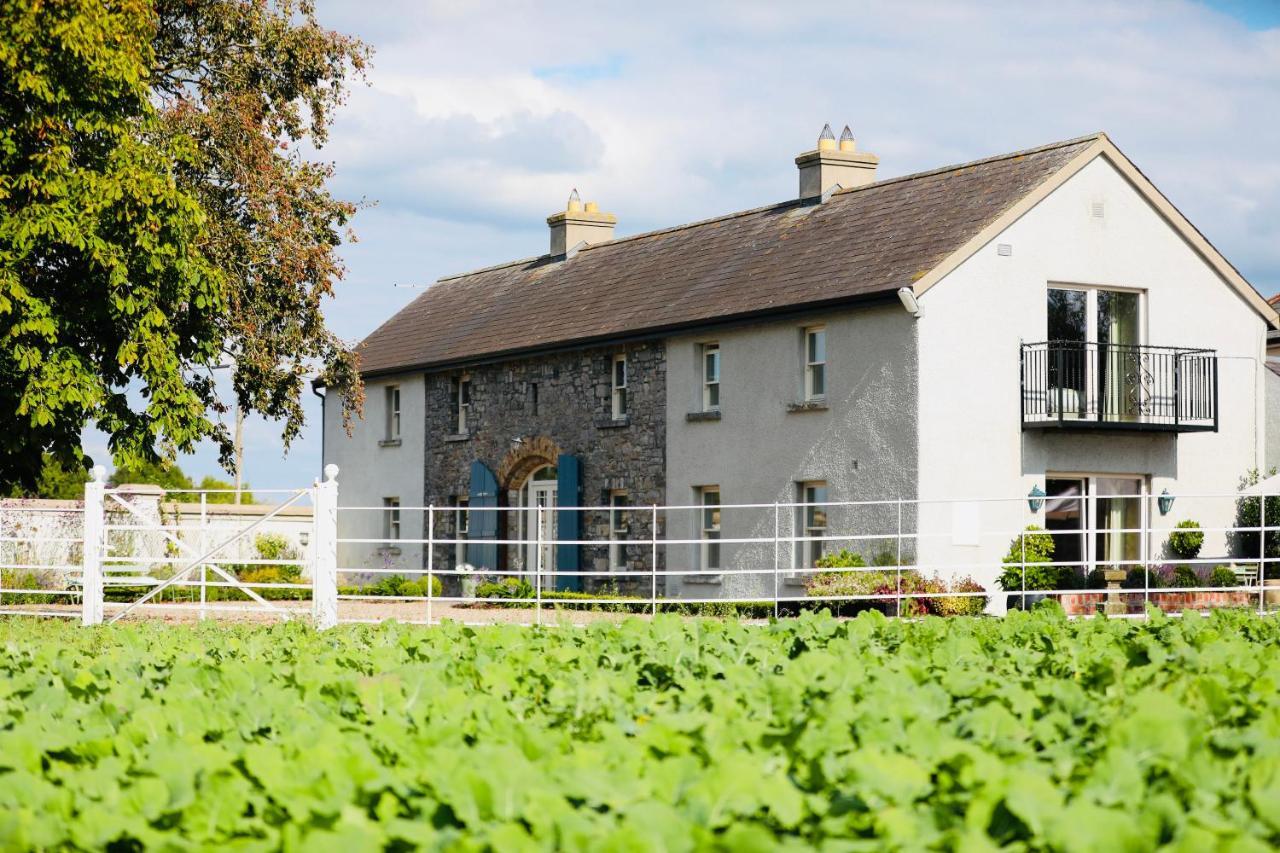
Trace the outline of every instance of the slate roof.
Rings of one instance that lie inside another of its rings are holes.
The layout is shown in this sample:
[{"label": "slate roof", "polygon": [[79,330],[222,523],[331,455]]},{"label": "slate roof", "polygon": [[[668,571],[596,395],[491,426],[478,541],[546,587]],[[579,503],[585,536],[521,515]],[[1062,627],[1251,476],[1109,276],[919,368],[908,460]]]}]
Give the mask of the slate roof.
[{"label": "slate roof", "polygon": [[824,203],[790,201],[696,223],[585,247],[569,260],[543,255],[440,280],[373,332],[357,348],[365,375],[434,367],[714,323],[739,318],[889,294],[916,281],[1095,141],[1095,135],[927,172],[890,179],[837,193]]}]

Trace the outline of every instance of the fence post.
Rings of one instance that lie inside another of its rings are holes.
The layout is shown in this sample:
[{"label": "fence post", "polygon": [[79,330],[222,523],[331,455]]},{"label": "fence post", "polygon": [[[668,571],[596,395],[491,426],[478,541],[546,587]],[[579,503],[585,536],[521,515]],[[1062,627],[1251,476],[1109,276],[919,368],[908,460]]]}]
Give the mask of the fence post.
[{"label": "fence post", "polygon": [[[427,507],[427,571],[428,578],[427,595],[427,626],[433,625],[433,606],[434,598],[433,594],[434,580],[434,530],[435,508],[433,503]],[[456,528],[453,537],[458,538]]]},{"label": "fence post", "polygon": [[339,470],[337,465],[331,464],[324,467],[325,481],[316,483],[315,490],[313,524],[312,582],[313,586],[313,620],[316,629],[328,629],[336,626],[338,614],[337,597],[337,509],[338,485],[336,478]]},{"label": "fence post", "polygon": [[91,480],[85,484],[82,557],[82,623],[87,626],[102,624],[104,615],[104,583],[102,561],[105,542],[104,517],[105,467],[99,465],[93,467]]},{"label": "fence post", "polygon": [[[201,520],[200,548],[202,553],[208,550],[207,492],[200,492]],[[208,568],[206,564],[202,564],[200,570],[201,574],[200,583],[200,598],[199,621],[206,620]]]},{"label": "fence post", "polygon": [[538,505],[535,510],[535,559],[534,563],[535,585],[535,616],[536,624],[542,626],[542,577],[544,569],[543,562],[543,514],[544,510],[542,506]]},{"label": "fence post", "polygon": [[1266,491],[1262,489],[1262,494],[1259,495],[1260,505],[1260,561],[1258,574],[1259,594],[1259,615],[1265,614],[1265,610],[1266,548],[1265,536],[1266,532]]},{"label": "fence post", "polygon": [[780,545],[779,537],[780,533],[780,511],[779,504],[775,501],[774,508],[774,533],[773,537],[774,555],[774,619],[779,618],[779,579]]},{"label": "fence post", "polygon": [[[656,617],[657,609],[657,555],[658,551],[657,538],[657,528],[658,516],[657,505],[653,504],[651,511],[651,617]],[[669,597],[669,587],[665,587],[667,597]]]}]

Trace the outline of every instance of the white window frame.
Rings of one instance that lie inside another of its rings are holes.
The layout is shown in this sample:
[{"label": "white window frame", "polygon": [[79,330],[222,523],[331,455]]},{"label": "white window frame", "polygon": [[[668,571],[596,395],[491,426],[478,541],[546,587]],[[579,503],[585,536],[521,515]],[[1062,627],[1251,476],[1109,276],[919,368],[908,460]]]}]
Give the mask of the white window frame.
[{"label": "white window frame", "polygon": [[384,497],[382,501],[384,518],[383,531],[384,547],[395,547],[394,543],[400,541],[402,531],[401,506],[400,497]]},{"label": "white window frame", "polygon": [[456,395],[455,403],[457,416],[456,429],[456,435],[468,435],[469,423],[469,414],[471,406],[471,376],[464,374],[458,378],[455,391]]},{"label": "white window frame", "polygon": [[[1139,480],[1140,512],[1141,517],[1139,540],[1140,563],[1144,565],[1151,562],[1154,551],[1153,543],[1152,498],[1152,475],[1139,473],[1104,473],[1073,471],[1069,472],[1051,471],[1045,473],[1045,481],[1052,480],[1078,480],[1083,482],[1084,490],[1080,498],[1084,517],[1081,533],[1084,537],[1082,552],[1083,570],[1085,574],[1102,567],[1097,550],[1097,536],[1105,529],[1097,523],[1097,504],[1099,497],[1098,481],[1102,479]],[[1043,525],[1044,518],[1034,523]],[[1127,569],[1134,566],[1123,566]],[[1042,507],[1041,514],[1046,511]]]},{"label": "white window frame", "polygon": [[[720,345],[717,341],[701,344],[702,410],[708,412],[720,412],[720,396],[722,357]],[[709,363],[714,362],[714,376],[709,368]]]},{"label": "white window frame", "polygon": [[469,537],[469,496],[460,495],[455,499],[454,538],[459,540],[455,546],[455,565],[467,565],[467,541]]},{"label": "white window frame", "polygon": [[[824,481],[805,481],[797,484],[798,503],[803,505],[797,507],[797,527],[801,532],[802,539],[796,551],[796,569],[811,569],[816,567],[816,563],[826,551],[827,542],[823,540],[815,540],[810,537],[824,537],[828,535],[829,527],[830,496],[828,484]],[[811,504],[827,504],[819,508]]]},{"label": "white window frame", "polygon": [[401,385],[391,385],[386,387],[385,393],[386,415],[386,439],[392,441],[399,440],[401,436]]},{"label": "white window frame", "polygon": [[611,490],[609,497],[609,550],[608,558],[610,571],[622,571],[626,570],[625,552],[626,546],[625,541],[629,534],[629,526],[627,520],[629,506],[627,490]]},{"label": "white window frame", "polygon": [[[717,572],[721,570],[723,559],[722,547],[720,543],[722,528],[722,500],[720,487],[716,485],[698,487],[698,523],[700,544],[698,553],[699,559],[699,569],[706,572]],[[709,510],[712,506],[717,508],[714,518]],[[715,495],[714,502],[708,503],[708,497]]]},{"label": "white window frame", "polygon": [[[827,329],[825,325],[805,327],[803,334],[804,382],[805,401],[818,401],[826,398],[827,384]],[[821,338],[821,358],[816,358],[811,355],[813,349],[812,342],[819,334]]]},{"label": "white window frame", "polygon": [[626,417],[628,413],[628,366],[625,352],[614,356],[611,362],[612,412],[612,420],[620,420]]}]

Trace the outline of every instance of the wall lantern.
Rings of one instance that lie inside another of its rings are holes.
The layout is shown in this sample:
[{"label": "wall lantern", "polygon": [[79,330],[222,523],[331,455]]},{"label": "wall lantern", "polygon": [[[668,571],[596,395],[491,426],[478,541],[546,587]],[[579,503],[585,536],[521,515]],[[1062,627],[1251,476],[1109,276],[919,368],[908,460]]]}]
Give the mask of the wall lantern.
[{"label": "wall lantern", "polygon": [[1037,483],[1028,494],[1028,505],[1032,513],[1038,513],[1043,507],[1046,494]]},{"label": "wall lantern", "polygon": [[1167,488],[1162,491],[1157,501],[1159,511],[1162,516],[1168,515],[1172,508],[1175,500],[1175,497],[1169,493]]}]

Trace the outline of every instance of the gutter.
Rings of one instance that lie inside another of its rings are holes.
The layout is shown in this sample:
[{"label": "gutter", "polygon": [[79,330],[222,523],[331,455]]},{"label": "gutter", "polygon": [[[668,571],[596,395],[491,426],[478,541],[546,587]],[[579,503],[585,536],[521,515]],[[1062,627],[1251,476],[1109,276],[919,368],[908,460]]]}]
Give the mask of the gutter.
[{"label": "gutter", "polygon": [[327,389],[318,377],[311,384],[311,389],[314,395],[320,399],[322,404],[321,413],[321,458],[320,463],[322,480],[325,463],[325,404],[327,401]]}]

